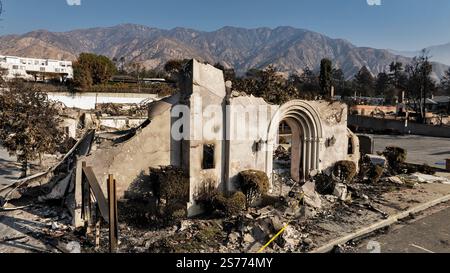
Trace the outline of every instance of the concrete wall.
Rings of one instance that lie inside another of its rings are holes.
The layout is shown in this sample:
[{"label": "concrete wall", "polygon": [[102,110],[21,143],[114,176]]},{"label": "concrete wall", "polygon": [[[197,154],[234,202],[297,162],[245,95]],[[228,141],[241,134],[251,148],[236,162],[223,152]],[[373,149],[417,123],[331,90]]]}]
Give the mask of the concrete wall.
[{"label": "concrete wall", "polygon": [[[188,106],[190,111],[190,124],[188,129],[189,139],[183,141],[182,146],[183,152],[182,165],[188,171],[190,179],[190,202],[188,205],[188,215],[195,215],[201,212],[200,208],[194,202],[199,193],[204,187],[205,183],[209,183],[214,182],[217,187],[223,188],[224,166],[224,123],[223,115],[225,104],[226,91],[224,77],[222,71],[210,65],[200,63],[194,60],[189,64],[189,68],[185,73],[182,85],[183,87],[181,94],[182,103]],[[214,168],[208,169],[204,169],[202,165],[204,148],[204,144],[209,144],[214,145]],[[211,105],[219,107],[217,112],[209,116],[205,116],[205,109]],[[206,124],[209,124],[208,128],[212,128],[212,131],[205,131]]]},{"label": "concrete wall", "polygon": [[158,99],[158,96],[154,94],[126,93],[89,93],[91,92],[83,93],[76,93],[76,94],[61,92],[48,92],[47,95],[50,100],[57,101],[65,104],[69,108],[77,108],[86,110],[90,110],[95,109],[96,104],[114,103],[121,104],[138,104],[144,101],[154,101]]},{"label": "concrete wall", "polygon": [[[267,142],[267,129],[271,120],[280,106],[267,104],[262,98],[258,98],[251,96],[245,97],[238,97],[230,99],[230,115],[229,119],[230,125],[229,140],[231,138],[229,152],[229,186],[228,190],[232,191],[236,189],[237,175],[244,170],[255,170],[266,171],[266,148],[263,144]],[[259,128],[260,132],[252,131],[248,131],[249,127],[255,129]],[[260,112],[267,112],[267,116],[260,115]],[[245,124],[241,124],[242,120],[245,120]],[[254,106],[249,108],[244,108],[248,106]],[[242,109],[248,110],[244,113]]]},{"label": "concrete wall", "polygon": [[[332,103],[321,101],[309,101],[308,103],[312,105],[314,109],[316,109],[322,121],[322,126],[324,134],[323,139],[320,146],[321,146],[319,156],[319,170],[326,170],[334,165],[335,162],[343,160],[350,160],[352,161],[359,160],[359,149],[354,150],[358,153],[356,156],[350,155],[348,153],[349,138],[354,136],[349,135],[347,124],[348,115],[347,114],[347,105],[336,102]],[[359,141],[354,140],[354,144],[359,148]]]},{"label": "concrete wall", "polygon": [[179,154],[179,147],[171,141],[170,133],[171,117],[170,113],[171,103],[162,102],[158,102],[161,111],[158,115],[152,116],[150,124],[139,132],[131,139],[124,143],[113,146],[92,152],[92,154],[86,158],[87,165],[92,166],[94,171],[102,186],[103,191],[106,193],[106,180],[109,174],[113,174],[117,182],[117,193],[119,198],[124,197],[125,193],[130,187],[132,183],[138,180],[141,173],[148,174],[150,167],[155,167],[173,165],[173,149]]},{"label": "concrete wall", "polygon": [[64,130],[67,130],[68,136],[75,139],[79,122],[79,120],[75,118],[65,117],[63,117],[60,126],[64,128]]},{"label": "concrete wall", "polygon": [[123,130],[137,127],[144,122],[147,118],[131,117],[127,117],[113,116],[111,117],[100,117],[99,120],[99,125],[120,130]]},{"label": "concrete wall", "polygon": [[349,118],[349,125],[372,130],[377,131],[394,130],[400,133],[416,135],[421,135],[435,137],[443,137],[450,138],[450,126],[436,126],[420,124],[418,123],[408,122],[407,126],[405,126],[405,121],[392,120],[352,115]]},{"label": "concrete wall", "polygon": [[[349,160],[355,162],[357,166],[360,158],[359,147],[359,141],[356,135],[350,132],[347,127],[347,105],[335,102],[333,103],[322,101],[301,101],[301,104],[309,105],[317,113],[320,123],[315,125],[321,128],[322,138],[318,140],[318,153],[316,158],[314,155],[314,145],[309,146],[303,142],[308,141],[304,136],[309,134],[304,130],[311,130],[311,129],[295,122],[295,119],[289,118],[286,120],[291,128],[293,133],[292,139],[293,143],[291,158],[291,175],[294,180],[300,180],[299,174],[303,173],[302,169],[309,166],[313,168],[304,170],[307,176],[312,171],[326,171],[338,161],[345,160]],[[229,172],[231,188],[232,190],[236,181],[237,175],[240,171],[251,169],[265,171],[270,178],[272,174],[273,157],[273,153],[276,148],[271,145],[278,145],[273,140],[271,133],[267,134],[267,129],[264,130],[261,138],[253,138],[232,140],[230,146],[230,168]],[[266,124],[264,128],[269,128],[269,123],[278,122],[275,114],[279,114],[278,110],[283,107],[267,104],[263,99],[250,97],[239,97],[231,100],[232,109],[244,106],[252,105],[258,108],[264,106],[271,110],[266,111],[272,113],[267,116],[262,116],[257,112],[246,114],[246,123],[255,124]],[[234,125],[234,118],[231,116],[231,131],[244,129]],[[305,109],[299,110],[299,105],[293,103],[291,111],[308,111]],[[351,154],[348,154],[348,149],[349,141],[352,142],[353,150]],[[262,146],[262,150],[255,149],[259,141]],[[317,168],[312,166],[316,166],[316,159],[318,162]],[[304,113],[307,115],[312,115],[312,113]],[[305,165],[305,161],[311,161]],[[272,125],[277,128],[278,124]],[[303,160],[303,166],[300,164]]]}]

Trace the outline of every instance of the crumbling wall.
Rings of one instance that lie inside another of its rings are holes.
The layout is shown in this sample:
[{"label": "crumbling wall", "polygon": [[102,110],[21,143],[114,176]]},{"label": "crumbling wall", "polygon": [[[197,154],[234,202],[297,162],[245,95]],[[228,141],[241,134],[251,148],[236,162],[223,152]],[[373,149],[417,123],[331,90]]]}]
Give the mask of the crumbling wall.
[{"label": "crumbling wall", "polygon": [[348,160],[348,148],[349,140],[347,128],[347,105],[339,102],[313,101],[307,101],[317,112],[321,120],[323,132],[323,138],[320,145],[319,162],[319,170],[326,170],[333,166],[335,162],[342,160]]},{"label": "crumbling wall", "polygon": [[[230,142],[229,171],[230,190],[233,190],[237,175],[240,171],[251,169],[265,171],[270,178],[273,166],[273,153],[276,148],[273,134],[278,132],[278,123],[282,121],[289,122],[293,133],[293,140],[291,174],[294,180],[300,180],[304,172],[308,177],[314,170],[321,171],[328,171],[337,161],[350,160],[357,164],[359,159],[359,143],[356,137],[349,132],[347,126],[347,105],[338,102],[316,101],[299,101],[281,106],[267,104],[263,99],[243,96],[231,99],[230,124],[231,134],[239,134],[241,130],[249,131],[262,129],[261,137],[255,137],[244,134],[236,139],[232,137]],[[321,131],[321,138],[317,140],[319,143],[318,164],[316,169],[315,159],[315,150],[312,144],[308,148],[308,141],[314,141],[307,136],[317,133]],[[240,114],[241,125],[236,126],[236,118],[232,115],[242,109],[248,111]],[[304,119],[309,117],[314,126],[318,126],[317,132],[303,120],[299,123],[296,119]],[[352,141],[354,148],[349,155],[349,141]],[[255,106],[254,112],[249,111],[249,106]],[[262,107],[267,107],[267,111],[257,111]],[[291,111],[289,115],[285,114],[286,109]],[[302,108],[302,104],[311,106]],[[304,116],[300,118],[300,111]],[[299,116],[292,117],[292,113]],[[313,119],[316,114],[318,120]],[[312,169],[302,170],[308,167]],[[244,117],[245,123],[241,122]]]},{"label": "crumbling wall", "polygon": [[150,124],[137,133],[134,137],[123,143],[117,144],[108,148],[104,148],[94,151],[91,155],[86,158],[87,165],[92,166],[95,173],[101,184],[103,190],[106,194],[106,182],[108,174],[113,174],[117,182],[117,193],[119,198],[123,197],[132,182],[138,178],[142,174],[148,174],[149,168],[170,165],[178,165],[179,161],[173,155],[179,153],[180,146],[171,141],[170,128],[171,130],[171,115],[170,111],[173,104],[178,99],[174,97],[166,100],[154,103],[153,106],[156,110],[149,115]]},{"label": "crumbling wall", "polygon": [[[327,170],[338,161],[350,159],[357,162],[358,154],[348,154],[349,140],[356,141],[347,129],[347,105],[337,102],[313,101],[295,101],[281,106],[268,104],[263,99],[250,96],[232,97],[228,96],[222,71],[211,66],[193,60],[185,67],[182,77],[180,93],[159,102],[151,103],[149,110],[150,124],[126,142],[104,149],[95,151],[87,160],[87,164],[94,167],[94,171],[104,190],[108,174],[113,174],[117,181],[117,190],[119,197],[123,197],[132,182],[142,174],[148,173],[149,167],[155,167],[172,165],[183,168],[190,177],[190,201],[188,205],[188,214],[192,216],[202,212],[195,202],[197,196],[207,183],[213,182],[220,191],[233,191],[238,173],[248,169],[264,171],[271,177],[273,152],[270,148],[278,128],[277,112],[284,111],[283,118],[293,122],[297,120],[296,147],[294,153],[303,153],[308,164],[304,164],[306,176],[314,169]],[[185,138],[179,141],[173,139],[172,127],[179,118],[171,116],[173,108],[182,106],[189,109],[189,123],[180,128]],[[205,151],[211,149],[211,161],[205,166]],[[293,167],[292,172],[300,172]],[[298,155],[296,164],[300,164]],[[356,146],[354,151],[360,151]]]},{"label": "crumbling wall", "polygon": [[75,139],[77,136],[77,132],[79,121],[77,118],[63,116],[62,119],[60,126],[63,127],[67,134],[67,136]]},{"label": "crumbling wall", "polygon": [[147,119],[144,117],[138,117],[118,116],[111,116],[107,117],[99,117],[99,123],[100,127],[113,128],[113,129],[122,130],[133,128],[137,127],[145,121]]},{"label": "crumbling wall", "polygon": [[357,167],[357,172],[359,172],[359,160],[361,159],[361,155],[360,142],[359,137],[355,134],[349,129],[347,127],[348,137],[351,142],[352,153],[347,154],[347,160],[354,162]]},{"label": "crumbling wall", "polygon": [[[200,63],[196,60],[192,60],[185,71],[183,77],[181,97],[181,102],[188,106],[190,111],[190,123],[189,128],[183,128],[188,131],[189,138],[182,142],[182,166],[188,171],[190,179],[190,201],[188,205],[188,214],[192,216],[202,212],[200,207],[196,205],[195,200],[197,196],[206,183],[214,182],[216,187],[223,188],[222,182],[224,167],[224,119],[223,114],[225,107],[225,103],[226,91],[224,77],[222,71],[210,65]],[[214,159],[213,166],[206,168],[203,167],[205,145],[212,145],[214,153]],[[206,108],[214,106],[216,111],[212,108]]]}]

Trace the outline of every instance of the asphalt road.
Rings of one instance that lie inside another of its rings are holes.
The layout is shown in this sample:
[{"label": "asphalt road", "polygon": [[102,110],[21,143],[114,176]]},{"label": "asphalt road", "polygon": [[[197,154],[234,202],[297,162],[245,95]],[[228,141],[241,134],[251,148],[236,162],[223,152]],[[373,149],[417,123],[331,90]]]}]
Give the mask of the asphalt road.
[{"label": "asphalt road", "polygon": [[438,138],[419,136],[412,135],[406,136],[373,135],[375,142],[375,152],[379,151],[383,151],[386,146],[398,146],[406,149],[408,153],[407,157],[407,161],[411,163],[424,164],[439,168],[445,168],[445,160],[450,157],[450,138]]},{"label": "asphalt road", "polygon": [[[363,253],[450,253],[450,204],[448,203],[439,208],[430,209],[421,216],[404,224],[393,226],[391,231],[386,234],[379,235],[362,241],[357,247],[356,252]],[[437,212],[432,210],[438,210]]]},{"label": "asphalt road", "polygon": [[9,184],[14,182],[20,175],[20,168],[15,157],[11,157],[8,153],[4,148],[0,146],[0,185],[3,184]]}]

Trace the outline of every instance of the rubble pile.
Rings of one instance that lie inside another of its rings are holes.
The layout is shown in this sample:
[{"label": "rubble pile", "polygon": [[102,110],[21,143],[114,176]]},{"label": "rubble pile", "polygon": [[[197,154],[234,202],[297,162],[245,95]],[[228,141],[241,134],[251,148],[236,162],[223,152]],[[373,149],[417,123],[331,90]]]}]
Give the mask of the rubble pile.
[{"label": "rubble pile", "polygon": [[140,105],[136,104],[125,104],[109,103],[106,103],[102,104],[97,104],[95,109],[96,111],[99,115],[114,116],[122,116],[139,117],[143,117],[147,115],[148,114],[148,110],[146,105],[144,104]]},{"label": "rubble pile", "polygon": [[[195,219],[182,218],[171,221],[164,221],[157,217],[154,197],[150,191],[143,193],[141,199],[132,199],[119,203],[119,252],[126,253],[187,253],[255,253],[260,252],[273,253],[308,252],[324,244],[323,237],[334,232],[348,233],[348,227],[363,225],[367,219],[385,219],[389,217],[389,213],[380,208],[388,201],[382,200],[385,193],[398,192],[416,187],[423,183],[433,183],[450,184],[449,179],[429,174],[418,173],[404,162],[398,162],[392,155],[389,160],[382,156],[369,156],[361,164],[359,174],[346,176],[331,170],[317,174],[309,182],[299,183],[291,179],[288,174],[276,174],[275,179],[283,185],[280,191],[274,190],[270,196],[263,196],[260,201],[242,212],[224,216],[212,213]],[[73,175],[69,167],[74,165],[69,156],[53,171],[54,175],[46,187],[38,187],[32,205],[23,209],[36,216],[31,221],[38,223],[27,234],[50,245],[56,252],[108,252],[108,231],[106,223],[102,225],[100,235],[100,246],[96,247],[94,235],[86,230],[72,228],[72,217],[70,210],[60,205],[69,199],[65,194],[70,193]],[[76,145],[70,156],[86,153],[93,141],[92,133]],[[375,167],[381,168],[382,172],[378,180],[371,179],[371,170]],[[344,251],[343,246],[335,251]],[[55,171],[62,168],[67,171]]]},{"label": "rubble pile", "polygon": [[274,158],[276,161],[280,161],[289,162],[291,161],[291,155],[289,150],[280,145],[275,151],[274,154]]},{"label": "rubble pile", "polygon": [[[416,175],[400,176],[385,177],[376,184],[358,183],[347,184],[341,183],[336,183],[332,194],[322,195],[316,192],[314,183],[310,182],[294,188],[290,194],[272,199],[272,203],[250,208],[239,215],[226,218],[215,218],[211,216],[195,219],[185,219],[169,225],[156,224],[157,220],[148,215],[149,221],[140,225],[126,221],[121,221],[119,227],[120,240],[119,247],[119,252],[126,253],[155,253],[159,252],[170,253],[217,253],[256,253],[279,232],[283,231],[264,251],[265,253],[308,252],[321,245],[321,236],[332,232],[322,226],[333,225],[349,226],[360,224],[369,212],[384,220],[389,215],[378,208],[383,193],[392,192],[411,187],[410,183],[405,181],[405,177],[412,179],[417,178],[416,183],[422,183]],[[92,236],[88,236],[82,231],[74,230],[70,225],[71,216],[67,212],[57,211],[56,207],[36,206],[33,210],[42,210],[41,214],[43,218],[35,218],[44,224],[36,234],[48,241],[57,242],[64,251],[74,251],[69,248],[75,244],[75,252],[79,244],[82,252],[108,252],[108,231],[106,225],[102,227],[100,248],[95,248]],[[135,217],[143,217],[142,213]]]}]

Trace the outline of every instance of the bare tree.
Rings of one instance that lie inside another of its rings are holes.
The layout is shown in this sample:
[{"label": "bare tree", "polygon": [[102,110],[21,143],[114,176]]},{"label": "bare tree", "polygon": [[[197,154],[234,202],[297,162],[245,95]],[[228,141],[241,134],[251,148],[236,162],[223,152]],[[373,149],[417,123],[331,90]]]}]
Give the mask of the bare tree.
[{"label": "bare tree", "polygon": [[445,95],[450,95],[450,68],[446,71],[445,75],[442,80],[440,86],[442,90]]},{"label": "bare tree", "polygon": [[419,113],[420,121],[425,123],[426,107],[426,103],[427,99],[432,93],[436,89],[436,84],[431,76],[433,70],[431,62],[429,60],[430,58],[426,50],[422,50],[421,55],[414,58],[412,63],[407,66],[406,71],[408,75],[408,94],[409,98],[413,101],[413,106],[415,109],[415,111]]},{"label": "bare tree", "polygon": [[2,139],[2,145],[8,150],[11,155],[16,155],[19,161],[22,165],[22,176],[27,176],[27,170],[28,162],[37,158],[41,159],[43,154],[55,152],[58,146],[64,138],[64,134],[59,126],[60,120],[58,116],[58,111],[53,102],[49,101],[47,95],[39,90],[35,85],[23,82],[19,80],[13,80],[15,81],[3,84],[4,88],[0,91],[0,139]]}]

